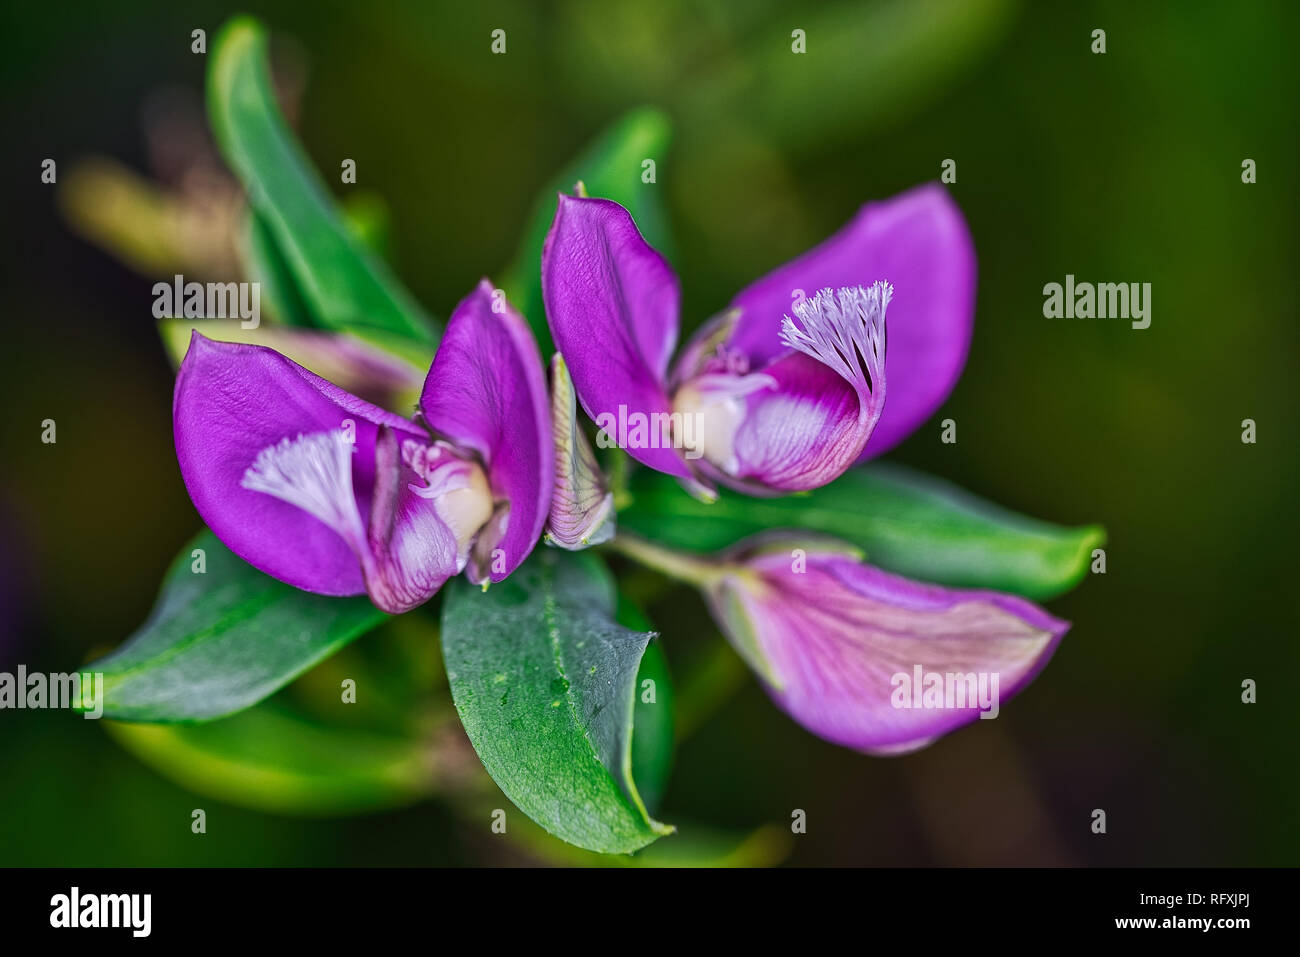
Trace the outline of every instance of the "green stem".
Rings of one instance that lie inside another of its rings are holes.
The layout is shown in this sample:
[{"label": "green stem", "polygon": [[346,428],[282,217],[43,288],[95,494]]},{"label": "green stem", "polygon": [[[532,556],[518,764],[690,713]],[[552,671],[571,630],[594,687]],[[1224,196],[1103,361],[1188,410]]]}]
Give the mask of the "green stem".
[{"label": "green stem", "polygon": [[612,549],[644,565],[675,579],[697,587],[705,587],[715,582],[725,574],[725,570],[711,562],[687,553],[675,551],[655,544],[630,533],[621,532],[608,544]]},{"label": "green stem", "polygon": [[616,511],[624,508],[631,503],[631,494],[628,488],[629,468],[629,456],[620,449],[616,449],[610,461],[609,476],[609,487],[614,496],[614,504]]}]

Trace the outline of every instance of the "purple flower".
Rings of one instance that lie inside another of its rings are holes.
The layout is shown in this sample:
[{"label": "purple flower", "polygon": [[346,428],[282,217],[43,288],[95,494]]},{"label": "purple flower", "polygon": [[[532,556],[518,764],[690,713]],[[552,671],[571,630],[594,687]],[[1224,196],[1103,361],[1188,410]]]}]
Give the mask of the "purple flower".
[{"label": "purple flower", "polygon": [[914,750],[982,715],[996,717],[1000,702],[1021,690],[1044,667],[1069,625],[1023,599],[991,591],[952,589],[913,581],[862,563],[860,554],[835,544],[767,538],[739,544],[706,592],[713,614],[735,646],[759,673],[776,701],[796,720],[826,740],[872,753],[899,753]]},{"label": "purple flower", "polygon": [[500,581],[526,558],[540,535],[550,503],[553,467],[550,422],[544,375],[536,345],[524,321],[483,281],[453,312],[423,388],[414,422],[359,399],[266,347],[212,341],[195,332],[177,379],[174,403],[175,442],[182,475],[195,506],[209,527],[232,551],[262,571],[302,589],[328,595],[368,594],[379,608],[395,614],[425,602],[451,576],[466,568],[473,582]]},{"label": "purple flower", "polygon": [[943,188],[932,183],[862,209],[848,225],[825,242],[740,292],[729,308],[702,328],[669,370],[678,332],[679,283],[665,259],[644,241],[627,211],[611,201],[562,195],[542,255],[542,285],[549,324],[584,408],[601,428],[601,444],[619,444],[641,463],[682,479],[687,486],[707,496],[716,481],[756,495],[805,490],[829,483],[857,460],[892,448],[928,418],[948,396],[964,365],[972,330],[976,268],[973,247],[963,218]]},{"label": "purple flower", "polygon": [[864,563],[859,551],[834,539],[789,531],[756,535],[707,560],[673,552],[624,534],[617,541],[626,554],[700,587],[724,635],[759,676],[775,701],[800,724],[829,741],[873,754],[898,754],[922,748],[938,737],[980,717],[995,718],[1002,702],[1021,691],[1044,667],[1069,626],[1025,599],[988,590],[954,589],[910,580]]}]

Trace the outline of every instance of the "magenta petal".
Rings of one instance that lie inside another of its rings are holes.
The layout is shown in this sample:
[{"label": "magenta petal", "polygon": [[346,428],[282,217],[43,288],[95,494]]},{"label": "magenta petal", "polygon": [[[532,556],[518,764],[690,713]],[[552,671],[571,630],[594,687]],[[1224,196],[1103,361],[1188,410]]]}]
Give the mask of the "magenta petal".
[{"label": "magenta petal", "polygon": [[[561,195],[542,256],[542,289],[549,325],[558,351],[563,354],[581,404],[592,419],[610,415],[614,421],[626,421],[628,416],[654,417],[671,411],[665,388],[668,365],[678,334],[679,286],[671,267],[641,236],[627,210],[611,201]],[[676,450],[663,447],[628,447],[630,455],[656,470],[683,477],[691,474]]]},{"label": "magenta petal", "polygon": [[[1027,685],[1046,663],[1069,626],[1026,600],[992,591],[951,589],[909,580],[865,564],[852,555],[806,544],[768,542],[737,559],[738,572],[723,577],[711,590],[710,602],[724,630],[763,678],[775,700],[796,720],[826,740],[871,753],[890,754],[913,750],[958,727],[978,719],[984,710],[994,718],[1001,705]],[[962,696],[926,698],[926,687],[935,674]]]},{"label": "magenta petal", "polygon": [[866,447],[866,456],[878,455],[897,445],[940,407],[960,376],[968,351],[974,319],[976,261],[972,240],[961,212],[942,186],[931,182],[884,201],[866,204],[852,221],[826,241],[744,289],[731,303],[742,310],[728,345],[759,366],[785,351],[780,338],[782,316],[789,314],[799,289],[809,296],[820,288],[852,286],[883,280],[893,283],[894,296],[888,312],[888,401]]},{"label": "magenta petal", "polygon": [[857,460],[879,414],[878,407],[863,404],[852,386],[830,368],[802,354],[792,354],[761,370],[776,384],[750,393],[745,399],[746,413],[733,438],[734,472],[730,475],[718,475],[719,480],[754,494],[802,491],[819,487],[833,481]]},{"label": "magenta petal", "polygon": [[[885,282],[868,288],[823,289],[794,308],[800,320],[786,319],[782,339],[796,351],[774,361],[758,373],[734,381],[731,385],[763,382],[766,387],[736,391],[731,397],[730,404],[743,406],[726,461],[718,462],[716,445],[713,465],[722,465],[727,483],[756,494],[807,490],[832,482],[858,459],[880,417],[887,393],[885,329],[890,290]],[[693,382],[697,392],[707,375]]]},{"label": "magenta petal", "polygon": [[483,462],[495,500],[508,510],[484,530],[475,552],[484,556],[483,565],[472,563],[469,574],[477,581],[501,581],[528,556],[541,534],[549,510],[553,480],[553,456],[548,393],[538,348],[524,320],[485,279],[453,311],[426,381],[419,405],[426,422],[436,433],[477,454]]},{"label": "magenta petal", "polygon": [[[376,480],[365,549],[357,549],[365,573],[367,590],[378,607],[391,613],[400,613],[426,602],[460,567],[457,535],[438,512],[439,498],[403,458],[398,437],[388,428],[380,428],[376,441]],[[449,463],[445,471],[463,473],[477,467],[457,460]],[[407,441],[410,458],[427,455],[427,448]],[[466,484],[452,481],[456,488]],[[436,479],[444,473],[433,473]]]},{"label": "magenta petal", "polygon": [[359,514],[368,514],[374,486],[375,438],[380,425],[387,425],[400,435],[424,440],[406,420],[357,398],[266,347],[212,341],[195,332],[176,380],[173,415],[176,451],[183,479],[198,512],[215,534],[236,554],[264,572],[299,588],[327,595],[353,595],[365,591],[361,567],[351,545],[325,523],[293,504],[243,486],[244,474],[265,449],[304,434],[349,430],[355,435],[352,478]]}]

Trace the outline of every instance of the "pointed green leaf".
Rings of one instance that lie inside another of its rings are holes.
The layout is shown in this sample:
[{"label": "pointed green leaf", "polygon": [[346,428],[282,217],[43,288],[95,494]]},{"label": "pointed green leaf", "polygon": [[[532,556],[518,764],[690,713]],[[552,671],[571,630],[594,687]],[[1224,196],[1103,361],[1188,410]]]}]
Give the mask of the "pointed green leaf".
[{"label": "pointed green leaf", "polygon": [[313,326],[311,314],[291,270],[263,216],[254,209],[250,209],[243,226],[239,250],[247,280],[260,283],[260,303],[265,316],[279,323],[300,326]]},{"label": "pointed green leaf", "polygon": [[[659,807],[665,792],[675,753],[675,724],[676,696],[661,642],[653,641],[647,646],[636,677],[633,733],[631,761],[634,781],[647,809],[653,812]],[[616,615],[618,623],[637,632],[648,633],[654,629],[641,609],[620,593]]]},{"label": "pointed green leaf", "polygon": [[558,841],[530,822],[524,822],[506,832],[509,839],[548,865],[580,867],[625,868],[768,868],[781,863],[792,851],[793,838],[788,829],[771,823],[753,830],[726,830],[705,824],[683,823],[679,834],[671,840],[653,844],[632,855],[605,855],[589,852]]},{"label": "pointed green leaf", "polygon": [[[344,219],[290,131],[275,100],[268,65],[264,29],[254,20],[241,16],[228,22],[215,40],[208,77],[208,108],[215,136],[225,158],[242,181],[265,234],[254,239],[273,243],[314,323],[327,327],[361,332],[372,328],[432,343],[433,327],[421,309],[380,258],[369,250]],[[280,305],[290,302],[283,281],[276,289]]]},{"label": "pointed green leaf", "polygon": [[[649,107],[630,111],[604,130],[591,144],[544,187],[529,220],[520,249],[504,277],[503,286],[511,302],[524,314],[536,335],[544,358],[554,350],[542,303],[540,271],[542,249],[556,210],[556,198],[558,192],[571,192],[580,180],[588,196],[613,200],[628,209],[647,242],[666,255],[671,252],[662,189],[657,181],[671,140],[671,126],[666,114]],[[655,161],[655,182],[643,182],[646,159]]]},{"label": "pointed green leaf", "polygon": [[432,767],[425,741],[353,728],[325,726],[281,706],[264,703],[233,716],[202,724],[143,724],[108,722],[107,731],[125,748],[183,788],[233,804],[278,813],[302,815],[337,815],[400,806],[417,800],[434,790],[437,769]]},{"label": "pointed green leaf", "polygon": [[991,588],[1043,600],[1074,587],[1088,571],[1092,551],[1106,540],[1100,526],[1064,527],[1023,516],[980,499],[949,483],[900,466],[880,463],[853,469],[831,484],[807,494],[777,498],[755,498],[724,491],[715,504],[704,504],[683,492],[672,477],[641,469],[631,481],[632,504],[618,514],[619,527],[666,545],[693,551],[716,551],[752,534],[772,528],[804,529],[831,535],[864,549],[869,562],[897,573],[946,585]]},{"label": "pointed green leaf", "polygon": [[[200,721],[237,712],[258,702],[386,618],[366,597],[334,598],[306,593],[262,573],[235,556],[206,529],[182,551],[166,576],[158,602],[146,623],[117,650],[81,670],[104,673],[104,716],[116,719],[143,722]],[[197,550],[201,550],[203,572],[196,572]]]},{"label": "pointed green leaf", "polygon": [[[737,53],[747,68],[738,71],[726,57],[694,77],[690,96],[684,102],[693,122],[716,126],[719,109],[728,121],[737,116],[772,139],[797,149],[813,150],[911,114],[993,50],[1014,21],[1017,4],[1009,0],[884,0],[876,3],[830,3],[813,5],[797,23],[806,41],[807,56],[792,55],[793,36],[778,13],[786,37],[776,43],[769,29],[752,30]],[[818,69],[809,69],[805,61],[816,56]]]},{"label": "pointed green leaf", "polygon": [[636,678],[644,651],[653,636],[624,627],[616,622],[613,581],[604,566],[590,553],[540,549],[505,581],[483,592],[458,579],[449,586],[444,605],[441,637],[450,688],[464,727],[487,771],[516,806],[548,831],[580,848],[607,853],[631,853],[673,830],[649,817],[632,777],[632,744]]}]

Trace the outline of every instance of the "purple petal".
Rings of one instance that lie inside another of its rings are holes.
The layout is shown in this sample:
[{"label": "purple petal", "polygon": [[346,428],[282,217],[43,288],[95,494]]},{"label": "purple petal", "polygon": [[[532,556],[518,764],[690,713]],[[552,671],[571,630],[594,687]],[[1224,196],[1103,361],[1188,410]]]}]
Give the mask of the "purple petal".
[{"label": "purple petal", "polygon": [[808,296],[820,288],[863,285],[887,279],[896,290],[888,313],[888,350],[889,398],[866,447],[866,456],[878,455],[898,444],[934,413],[949,395],[964,366],[973,327],[976,271],[974,247],[962,214],[940,184],[925,184],[885,201],[866,204],[849,224],[818,246],[752,284],[736,296],[731,305],[742,310],[728,346],[749,356],[755,368],[773,359],[785,349],[780,337],[783,316],[789,314],[800,289]]},{"label": "purple petal", "polygon": [[[560,195],[556,215],[542,252],[542,289],[549,325],[558,351],[563,353],[581,404],[592,419],[610,416],[617,421],[636,414],[652,420],[671,411],[665,387],[668,364],[678,334],[679,294],[677,279],[665,259],[644,241],[626,209],[611,201]],[[657,470],[684,478],[691,473],[673,447],[628,447],[631,456]]]},{"label": "purple petal", "polygon": [[[380,427],[376,445],[376,484],[365,548],[357,549],[365,574],[368,592],[377,606],[392,613],[404,612],[427,601],[447,579],[464,567],[466,555],[462,554],[461,541],[467,543],[491,514],[491,504],[478,466],[409,439],[401,443],[390,428]],[[482,489],[466,528],[452,528],[454,509],[452,492],[472,487],[476,472]],[[434,458],[433,469],[423,468],[430,456]],[[421,473],[411,466],[413,462],[421,466]]]},{"label": "purple petal", "polygon": [[[764,680],[772,697],[797,721],[826,740],[871,753],[892,754],[915,749],[985,713],[995,718],[1000,704],[1020,691],[1044,666],[1069,626],[1030,602],[994,591],[951,589],[909,580],[865,564],[842,548],[770,537],[738,545],[733,559],[740,567],[710,587],[710,603],[725,632]],[[953,689],[954,695],[927,699],[926,688],[935,680]]]},{"label": "purple petal", "polygon": [[554,487],[545,537],[548,543],[567,550],[579,550],[610,540],[615,532],[614,500],[590,444],[578,423],[574,390],[562,354],[557,352],[551,362],[552,420],[555,461]]},{"label": "purple petal", "polygon": [[499,513],[481,534],[468,573],[476,583],[502,580],[528,556],[541,534],[549,510],[553,479],[553,452],[546,382],[537,346],[524,321],[486,279],[454,309],[424,387],[419,406],[429,427],[463,449],[472,450],[483,461]]},{"label": "purple petal", "polygon": [[[782,338],[792,351],[753,374],[707,372],[689,381],[676,395],[677,405],[696,409],[707,463],[702,472],[752,494],[809,490],[833,481],[858,459],[880,417],[886,396],[885,315],[891,292],[886,282],[867,288],[823,289],[794,307],[799,322],[786,317]],[[711,364],[727,367],[725,350]]]},{"label": "purple petal", "polygon": [[801,491],[816,488],[833,481],[857,460],[879,415],[878,405],[863,406],[853,388],[825,366],[798,353],[775,362],[763,371],[776,385],[747,395],[745,416],[733,439],[734,471],[720,480],[739,479],[729,483],[756,494]]},{"label": "purple petal", "polygon": [[352,546],[332,527],[296,505],[243,485],[245,474],[264,451],[303,435],[348,431],[355,439],[351,478],[357,512],[368,515],[375,483],[375,439],[382,424],[398,435],[426,441],[406,420],[357,398],[266,347],[212,341],[195,332],[176,381],[173,418],[176,450],[183,479],[198,512],[211,529],[235,554],[272,576],[302,589],[329,595],[353,595],[365,591],[361,568]]}]

